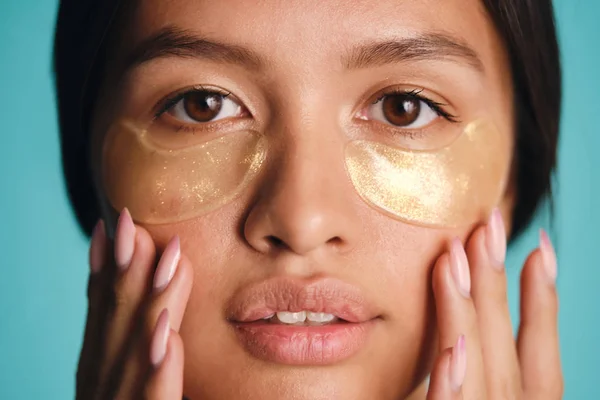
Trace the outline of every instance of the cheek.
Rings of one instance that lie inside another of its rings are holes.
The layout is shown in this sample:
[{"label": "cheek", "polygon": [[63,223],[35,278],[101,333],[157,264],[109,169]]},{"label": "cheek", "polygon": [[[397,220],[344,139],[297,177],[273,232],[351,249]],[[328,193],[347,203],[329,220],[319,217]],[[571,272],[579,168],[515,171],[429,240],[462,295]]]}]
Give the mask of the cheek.
[{"label": "cheek", "polygon": [[158,225],[141,224],[151,235],[159,249],[163,249],[173,236],[178,235],[180,239],[182,252],[190,261],[193,267],[195,280],[193,290],[198,291],[197,295],[211,296],[211,291],[223,290],[223,288],[217,288],[223,280],[231,279],[237,275],[236,268],[241,268],[233,256],[244,249],[236,230],[236,225],[239,221],[240,216],[231,214],[233,207],[224,207],[216,211],[199,218],[190,219],[182,222]]},{"label": "cheek", "polygon": [[359,216],[364,223],[369,238],[354,255],[360,261],[353,269],[360,269],[361,282],[378,296],[379,301],[386,306],[390,313],[388,320],[390,335],[386,341],[373,351],[374,357],[388,362],[387,367],[381,373],[389,377],[390,371],[395,371],[405,377],[409,376],[414,377],[416,383],[428,374],[437,350],[435,305],[431,277],[435,262],[447,249],[447,244],[455,237],[465,240],[475,225],[458,228],[436,228],[424,227],[393,220],[371,208],[365,207]]},{"label": "cheek", "polygon": [[119,210],[127,206],[135,221],[151,224],[175,223],[204,215],[232,201],[253,181],[262,166],[266,150],[263,137],[250,131],[243,131],[225,135],[204,143],[193,143],[194,135],[179,135],[187,139],[187,143],[182,143],[183,147],[177,148],[175,136],[171,131],[171,140],[161,144],[161,137],[168,136],[152,125],[149,129],[140,129],[130,122],[122,121],[115,124],[106,136],[102,164],[102,178],[108,200],[114,209]]},{"label": "cheek", "polygon": [[510,136],[503,134],[489,123],[477,121],[468,125],[463,133],[452,144],[435,151],[413,151],[395,148],[380,143],[365,141],[356,141],[349,144],[346,151],[346,161],[352,182],[360,195],[367,203],[393,217],[412,224],[436,227],[449,227],[464,226],[486,218],[494,207],[500,203],[507,181],[510,156]]},{"label": "cheek", "polygon": [[396,314],[397,322],[404,326],[398,327],[400,331],[405,330],[409,332],[422,329],[430,309],[432,298],[431,273],[436,260],[446,249],[446,244],[450,238],[461,234],[460,230],[448,229],[444,230],[416,226],[390,220],[382,217],[377,231],[380,238],[369,250],[371,259],[375,259],[379,269],[373,272],[377,277],[377,281],[373,282],[373,286],[382,288],[381,298],[385,301]]}]

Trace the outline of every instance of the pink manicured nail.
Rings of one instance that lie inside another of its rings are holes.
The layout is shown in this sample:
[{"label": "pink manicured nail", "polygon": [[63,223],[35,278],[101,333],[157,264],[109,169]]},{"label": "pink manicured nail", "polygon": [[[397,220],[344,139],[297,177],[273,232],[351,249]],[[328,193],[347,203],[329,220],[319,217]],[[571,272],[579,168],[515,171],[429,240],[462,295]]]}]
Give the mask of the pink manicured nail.
[{"label": "pink manicured nail", "polygon": [[492,266],[499,270],[503,270],[506,256],[506,249],[507,245],[506,240],[506,232],[502,216],[498,208],[495,208],[489,219],[486,229],[486,245],[489,256],[491,260]]},{"label": "pink manicured nail", "polygon": [[178,236],[175,236],[169,243],[165,249],[158,264],[154,277],[153,285],[156,292],[162,291],[169,284],[175,273],[179,262],[181,253],[180,248],[180,241]]},{"label": "pink manicured nail", "polygon": [[91,273],[94,274],[99,273],[102,269],[105,263],[107,243],[107,238],[106,236],[104,223],[101,218],[97,223],[93,230],[89,253],[89,261]]},{"label": "pink manicured nail", "polygon": [[555,251],[550,239],[546,232],[542,229],[540,229],[540,248],[544,265],[545,270],[548,277],[551,283],[553,284],[556,282],[557,274],[557,260]]},{"label": "pink manicured nail", "polygon": [[126,207],[120,214],[115,236],[115,260],[120,270],[123,271],[128,268],[133,256],[134,250],[136,229],[130,214]]},{"label": "pink manicured nail", "polygon": [[454,392],[458,392],[463,385],[466,374],[466,366],[467,362],[466,351],[466,343],[465,336],[461,335],[458,339],[456,344],[452,350],[450,365],[450,383],[451,387]]},{"label": "pink manicured nail", "polygon": [[470,297],[470,292],[471,284],[470,273],[468,265],[468,260],[463,246],[461,242],[457,237],[451,242],[450,253],[450,259],[451,273],[458,289],[464,297]]},{"label": "pink manicured nail", "polygon": [[150,346],[150,361],[155,368],[159,367],[163,360],[166,354],[169,335],[170,331],[169,316],[168,310],[164,309],[159,316]]}]

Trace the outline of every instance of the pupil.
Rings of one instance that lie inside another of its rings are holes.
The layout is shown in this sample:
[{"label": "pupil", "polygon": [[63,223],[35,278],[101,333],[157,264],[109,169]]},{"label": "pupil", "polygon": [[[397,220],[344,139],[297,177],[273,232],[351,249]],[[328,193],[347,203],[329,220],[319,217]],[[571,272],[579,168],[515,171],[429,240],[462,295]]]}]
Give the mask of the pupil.
[{"label": "pupil", "polygon": [[405,95],[396,95],[392,96],[387,96],[383,101],[383,113],[386,119],[392,124],[398,126],[406,126],[415,122],[420,114],[420,101]]},{"label": "pupil", "polygon": [[219,94],[208,92],[197,91],[186,95],[184,99],[184,107],[189,117],[199,122],[208,122],[216,117],[221,109],[222,105],[222,96]]}]

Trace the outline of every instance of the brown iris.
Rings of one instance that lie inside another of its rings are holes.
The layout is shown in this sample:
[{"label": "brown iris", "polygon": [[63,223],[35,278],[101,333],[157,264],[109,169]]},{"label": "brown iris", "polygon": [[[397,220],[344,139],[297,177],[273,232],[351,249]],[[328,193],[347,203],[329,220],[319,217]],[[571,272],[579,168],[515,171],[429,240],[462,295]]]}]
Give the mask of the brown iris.
[{"label": "brown iris", "polygon": [[183,99],[184,108],[189,117],[199,122],[208,122],[215,118],[221,110],[224,96],[218,93],[203,91],[195,91],[185,95]]},{"label": "brown iris", "polygon": [[407,126],[415,122],[419,116],[420,112],[420,100],[414,98],[407,95],[388,95],[383,100],[382,108],[384,117],[392,124],[398,126]]}]

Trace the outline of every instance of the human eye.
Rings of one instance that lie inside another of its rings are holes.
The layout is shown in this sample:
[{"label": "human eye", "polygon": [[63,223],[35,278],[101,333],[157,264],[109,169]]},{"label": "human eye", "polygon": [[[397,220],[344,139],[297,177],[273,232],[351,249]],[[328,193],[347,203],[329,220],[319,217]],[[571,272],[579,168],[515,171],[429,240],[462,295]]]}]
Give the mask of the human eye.
[{"label": "human eye", "polygon": [[358,118],[365,120],[373,120],[406,130],[413,129],[421,129],[427,126],[440,117],[452,122],[456,122],[456,118],[444,109],[445,105],[422,95],[422,90],[391,89],[393,90],[386,91],[359,113]]},{"label": "human eye", "polygon": [[198,86],[170,96],[163,102],[155,116],[156,118],[160,118],[166,115],[177,123],[184,125],[191,125],[206,124],[222,120],[247,117],[249,113],[239,100],[235,99],[230,93],[219,89]]}]

